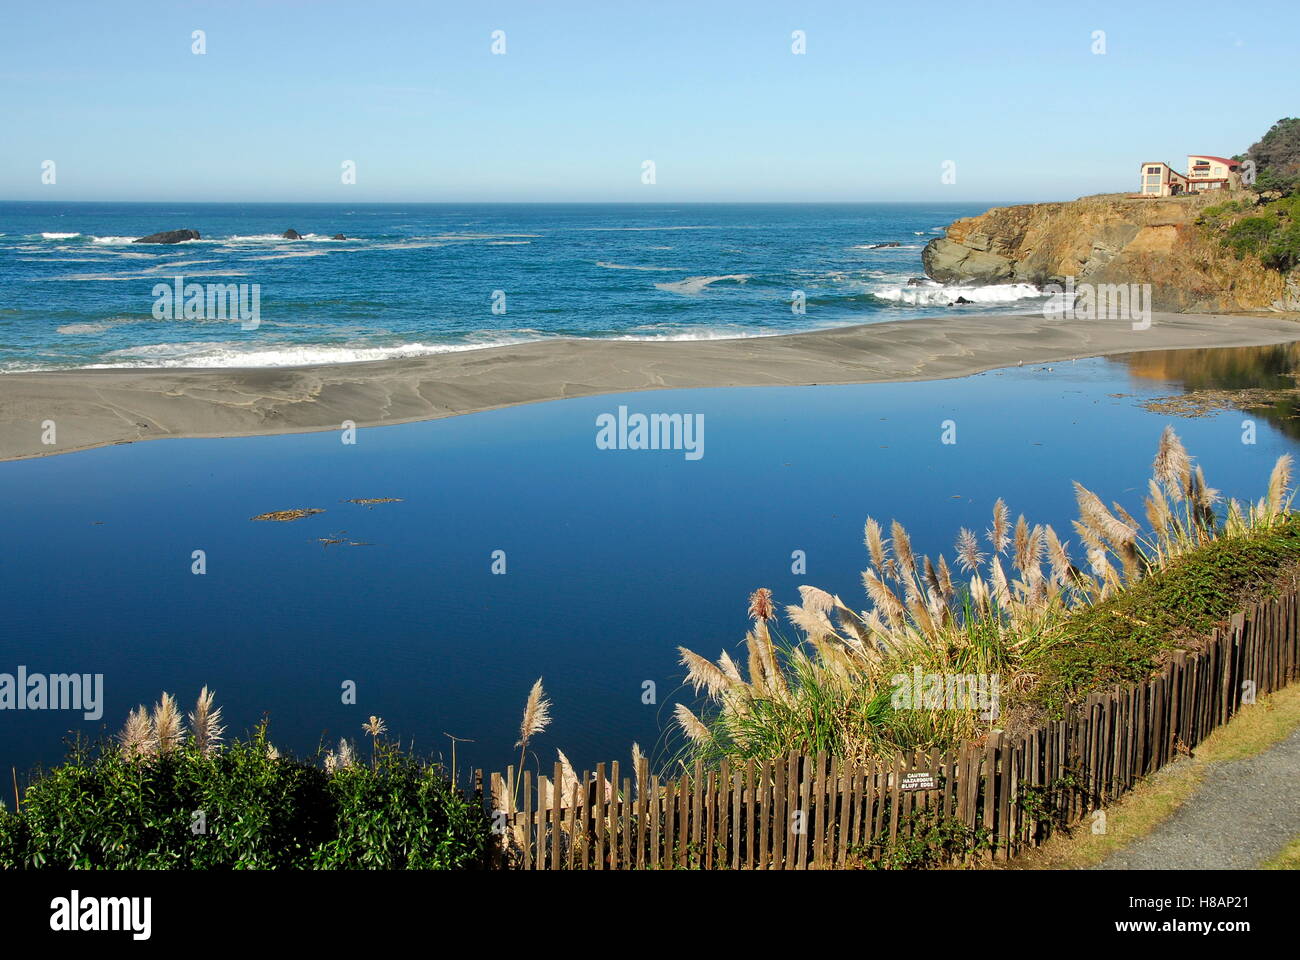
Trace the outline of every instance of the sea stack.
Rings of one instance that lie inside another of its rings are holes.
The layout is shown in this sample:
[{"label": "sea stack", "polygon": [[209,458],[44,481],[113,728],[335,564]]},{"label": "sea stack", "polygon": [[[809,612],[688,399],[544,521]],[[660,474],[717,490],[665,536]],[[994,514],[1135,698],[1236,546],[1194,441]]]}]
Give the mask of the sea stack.
[{"label": "sea stack", "polygon": [[175,244],[190,240],[197,240],[202,237],[198,231],[190,229],[178,229],[154,234],[133,240],[134,243]]}]

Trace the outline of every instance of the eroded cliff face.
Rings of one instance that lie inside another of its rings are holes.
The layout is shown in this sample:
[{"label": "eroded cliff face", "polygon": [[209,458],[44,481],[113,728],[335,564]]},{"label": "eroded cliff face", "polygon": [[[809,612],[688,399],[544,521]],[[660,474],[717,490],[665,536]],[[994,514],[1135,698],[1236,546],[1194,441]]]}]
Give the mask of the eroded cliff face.
[{"label": "eroded cliff face", "polygon": [[942,283],[1062,283],[1071,275],[1077,283],[1111,284],[1126,283],[1151,284],[1153,309],[1189,312],[1219,312],[1292,308],[1283,277],[1252,260],[1239,260],[1199,230],[1194,222],[1202,209],[1228,198],[1211,195],[1135,200],[1122,195],[1105,195],[1068,202],[1032,204],[991,209],[980,216],[958,220],[948,227],[946,236],[929,241],[922,255],[927,276]]}]

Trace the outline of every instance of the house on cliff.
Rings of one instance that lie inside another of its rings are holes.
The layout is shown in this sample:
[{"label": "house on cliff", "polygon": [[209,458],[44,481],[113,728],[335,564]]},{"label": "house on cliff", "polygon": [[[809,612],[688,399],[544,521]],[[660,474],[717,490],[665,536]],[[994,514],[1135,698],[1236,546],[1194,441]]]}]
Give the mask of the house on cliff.
[{"label": "house on cliff", "polygon": [[1220,189],[1230,189],[1240,185],[1238,161],[1209,155],[1187,155],[1187,174],[1176,172],[1169,164],[1162,162],[1144,162],[1141,167],[1141,189],[1139,195],[1146,197],[1164,197]]}]

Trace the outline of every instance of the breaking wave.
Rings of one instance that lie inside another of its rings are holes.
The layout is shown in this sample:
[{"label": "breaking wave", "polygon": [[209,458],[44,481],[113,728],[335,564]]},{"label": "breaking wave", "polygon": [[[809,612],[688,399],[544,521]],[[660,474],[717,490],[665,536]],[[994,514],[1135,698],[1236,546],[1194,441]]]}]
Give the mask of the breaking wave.
[{"label": "breaking wave", "polygon": [[962,285],[943,285],[931,281],[920,285],[888,285],[875,288],[871,292],[876,298],[896,303],[920,306],[951,306],[961,298],[972,303],[983,304],[1011,303],[1022,300],[1042,298],[1046,295],[1034,285],[1026,283],[1000,284],[980,286]]},{"label": "breaking wave", "polygon": [[752,278],[750,274],[729,274],[723,275],[690,277],[679,281],[654,284],[657,289],[685,295],[697,295],[714,284],[726,281],[732,281],[743,284]]}]

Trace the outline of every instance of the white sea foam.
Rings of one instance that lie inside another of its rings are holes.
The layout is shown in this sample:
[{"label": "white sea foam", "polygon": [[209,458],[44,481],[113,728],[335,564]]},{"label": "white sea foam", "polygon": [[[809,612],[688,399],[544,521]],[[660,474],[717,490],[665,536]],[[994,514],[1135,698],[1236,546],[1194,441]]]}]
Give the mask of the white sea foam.
[{"label": "white sea foam", "polygon": [[414,240],[432,240],[445,242],[468,241],[498,241],[502,240],[537,239],[542,235],[527,233],[510,233],[502,234],[480,233],[447,233],[430,236],[417,236],[409,239]]},{"label": "white sea foam", "polygon": [[165,273],[172,275],[175,271],[194,266],[216,263],[216,260],[181,260],[171,261],[143,269],[142,273],[149,274]]},{"label": "white sea foam", "polygon": [[56,240],[76,238],[82,235],[78,232],[41,232],[41,238],[48,240]]},{"label": "white sea foam", "polygon": [[136,238],[121,236],[91,236],[91,241],[96,244],[105,245],[121,245],[133,243]]},{"label": "white sea foam", "polygon": [[[118,259],[135,259],[152,260],[160,255],[155,252],[142,252],[138,249],[124,249],[117,245],[104,246],[84,248],[83,252],[91,254],[98,258],[111,257]],[[87,262],[97,262],[104,263],[103,259],[92,259]]]},{"label": "white sea foam", "polygon": [[74,323],[60,326],[56,328],[56,332],[65,335],[91,335],[104,332],[109,329],[109,323]]},{"label": "white sea foam", "polygon": [[482,342],[450,344],[429,344],[416,342],[387,346],[308,344],[285,343],[273,345],[261,343],[254,346],[235,342],[186,342],[151,344],[120,349],[104,354],[105,363],[93,364],[88,368],[214,368],[271,367],[350,363],[426,356],[474,350],[542,339],[538,336],[519,337],[499,336]]},{"label": "white sea foam", "polygon": [[663,225],[661,226],[607,227],[572,227],[563,229],[570,231],[593,232],[646,232],[727,229],[756,229],[752,226],[735,226],[727,227],[704,225]]},{"label": "white sea foam", "polygon": [[301,251],[289,251],[257,256],[248,256],[241,259],[248,261],[267,261],[289,259],[310,258],[315,257],[326,256],[335,251],[321,250],[303,250]]},{"label": "white sea foam", "polygon": [[900,285],[884,285],[873,288],[870,292],[878,298],[904,304],[926,306],[946,306],[955,302],[959,297],[975,303],[1008,303],[1045,296],[1038,288],[1031,284],[1021,283],[978,286],[962,285],[944,285],[930,282],[923,285],[914,286]]},{"label": "white sea foam", "polygon": [[234,235],[227,237],[217,237],[207,238],[206,242],[228,244],[237,243],[241,244],[270,243],[297,244],[305,242],[320,243],[359,243],[364,241],[358,238],[347,238],[343,240],[337,240],[332,236],[310,233],[301,235],[297,240],[286,238],[281,234]]},{"label": "white sea foam", "polygon": [[376,244],[365,249],[378,251],[385,250],[400,250],[405,251],[440,247],[447,246],[448,242],[421,242],[404,241],[400,242],[386,243]]},{"label": "white sea foam", "polygon": [[[372,346],[356,344],[251,344],[236,342],[169,342],[128,347],[104,353],[104,362],[88,365],[88,369],[117,368],[247,368],[339,364],[419,357],[461,352],[554,339],[538,330],[522,329],[505,333],[482,333],[472,342],[430,344],[415,342],[386,346]],[[604,337],[582,338],[648,342],[744,339],[779,335],[782,331],[717,327],[688,329],[664,328],[663,332],[652,332],[654,328],[637,328],[642,331]],[[90,334],[109,324],[75,324],[60,332]]]},{"label": "white sea foam", "polygon": [[71,274],[64,276],[42,278],[51,282],[74,281],[126,281],[148,279],[157,279],[156,275],[144,273],[126,273],[118,274],[88,273],[86,274]]},{"label": "white sea foam", "polygon": [[654,266],[634,265],[628,265],[602,261],[597,261],[595,265],[601,268],[615,270],[646,271],[651,272],[673,272],[679,268]]},{"label": "white sea foam", "polygon": [[757,331],[750,329],[712,328],[700,328],[687,331],[656,333],[632,333],[613,336],[601,339],[644,342],[681,341],[707,341],[756,338],[780,335],[783,331],[776,330],[766,331]]},{"label": "white sea foam", "polygon": [[697,295],[715,283],[726,281],[734,281],[738,283],[744,283],[752,277],[748,274],[733,274],[729,275],[704,276],[690,277],[680,281],[654,284],[656,288],[666,291],[686,295]]},{"label": "white sea foam", "polygon": [[[100,273],[82,274],[71,274],[64,276],[42,278],[40,279],[53,282],[72,281],[115,281],[156,280],[171,276],[176,268],[185,266],[183,264],[166,264],[136,272],[115,274]],[[246,276],[249,272],[238,270],[210,271],[192,271],[187,269],[184,274],[187,280],[198,278],[216,278]]]}]

